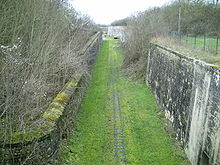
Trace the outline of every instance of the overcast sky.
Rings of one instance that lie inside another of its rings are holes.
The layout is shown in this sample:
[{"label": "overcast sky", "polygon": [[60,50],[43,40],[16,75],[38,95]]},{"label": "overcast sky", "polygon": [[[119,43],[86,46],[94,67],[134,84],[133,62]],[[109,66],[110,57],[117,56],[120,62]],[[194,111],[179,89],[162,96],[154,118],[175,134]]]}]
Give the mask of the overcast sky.
[{"label": "overcast sky", "polygon": [[96,23],[101,24],[109,24],[114,21],[117,20],[124,18],[131,15],[133,13],[137,11],[143,11],[151,7],[157,6],[161,6],[172,0],[69,0],[75,9],[83,14],[86,14],[90,16]]}]

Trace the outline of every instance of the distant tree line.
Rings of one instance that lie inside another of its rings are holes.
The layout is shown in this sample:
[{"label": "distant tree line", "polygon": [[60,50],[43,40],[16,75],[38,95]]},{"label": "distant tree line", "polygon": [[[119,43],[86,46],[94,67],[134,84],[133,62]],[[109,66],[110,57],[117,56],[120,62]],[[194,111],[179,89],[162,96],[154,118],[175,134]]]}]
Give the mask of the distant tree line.
[{"label": "distant tree line", "polygon": [[130,18],[128,17],[129,18],[120,19],[122,20],[117,20],[111,23],[112,26],[127,26]]},{"label": "distant tree line", "polygon": [[157,7],[149,9],[143,12],[137,13],[133,16],[120,20],[118,20],[112,23],[113,26],[122,26],[133,25],[134,19],[136,23],[143,21],[147,23],[146,26],[152,26],[152,32],[178,31],[178,24],[180,20],[180,30],[182,33],[186,33],[214,35],[220,35],[220,7],[219,0],[176,0],[170,4],[162,7]]}]

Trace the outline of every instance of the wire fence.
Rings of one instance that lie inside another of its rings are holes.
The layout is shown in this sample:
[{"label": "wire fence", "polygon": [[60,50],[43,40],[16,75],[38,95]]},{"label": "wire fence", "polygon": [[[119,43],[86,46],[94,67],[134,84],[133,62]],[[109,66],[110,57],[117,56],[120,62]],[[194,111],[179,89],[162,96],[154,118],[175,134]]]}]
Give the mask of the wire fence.
[{"label": "wire fence", "polygon": [[184,34],[176,32],[175,33],[174,31],[169,33],[169,36],[175,39],[175,40],[179,40],[179,41],[188,45],[194,48],[198,49],[202,49],[206,51],[208,51],[215,54],[219,54],[220,52],[220,37],[218,36],[199,35],[191,34]]}]

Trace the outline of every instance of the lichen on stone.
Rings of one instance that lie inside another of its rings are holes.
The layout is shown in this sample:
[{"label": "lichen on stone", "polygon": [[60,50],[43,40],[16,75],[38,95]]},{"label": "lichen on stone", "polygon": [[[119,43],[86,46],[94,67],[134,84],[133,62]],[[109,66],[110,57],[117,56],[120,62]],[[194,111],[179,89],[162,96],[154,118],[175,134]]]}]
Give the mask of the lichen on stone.
[{"label": "lichen on stone", "polygon": [[67,102],[69,98],[68,94],[64,92],[60,92],[53,101],[54,102],[62,104],[66,104],[64,103]]},{"label": "lichen on stone", "polygon": [[208,65],[211,66],[213,68],[220,70],[220,66],[214,65]]},{"label": "lichen on stone", "polygon": [[83,74],[84,73],[80,73],[76,74],[74,78],[66,84],[66,88],[69,89],[77,86],[78,83]]},{"label": "lichen on stone", "polygon": [[53,121],[58,119],[62,114],[64,110],[64,106],[63,106],[60,104],[56,102],[53,102],[49,107],[45,113],[43,114],[43,118],[47,120],[51,120]]},{"label": "lichen on stone", "polygon": [[66,89],[72,88],[77,85],[77,82],[76,82],[73,80],[68,83],[67,84],[66,88],[68,88]]},{"label": "lichen on stone", "polygon": [[55,124],[55,122],[49,121],[45,121],[43,125],[40,126],[42,127],[32,129],[32,130],[26,132],[22,131],[16,132],[12,134],[9,135],[5,135],[1,138],[4,139],[4,143],[3,141],[2,144],[6,144],[10,143],[11,144],[23,143],[24,141],[29,142],[27,141],[31,141],[35,139],[38,139],[44,136],[49,134],[53,129]]}]

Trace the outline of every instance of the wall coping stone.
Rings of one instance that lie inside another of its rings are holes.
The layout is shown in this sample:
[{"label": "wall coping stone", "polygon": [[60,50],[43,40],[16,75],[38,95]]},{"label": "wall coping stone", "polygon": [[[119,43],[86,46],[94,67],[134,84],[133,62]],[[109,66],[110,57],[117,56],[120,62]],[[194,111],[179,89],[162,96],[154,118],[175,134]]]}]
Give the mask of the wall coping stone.
[{"label": "wall coping stone", "polygon": [[151,43],[152,48],[153,47],[157,47],[167,51],[176,55],[181,58],[183,58],[192,62],[194,62],[194,63],[204,67],[209,70],[214,72],[219,73],[220,71],[220,66],[215,64],[210,64],[201,60],[195,59],[197,58],[187,56],[177,51],[175,51],[171,49],[164,46],[160,45],[156,43]]}]

